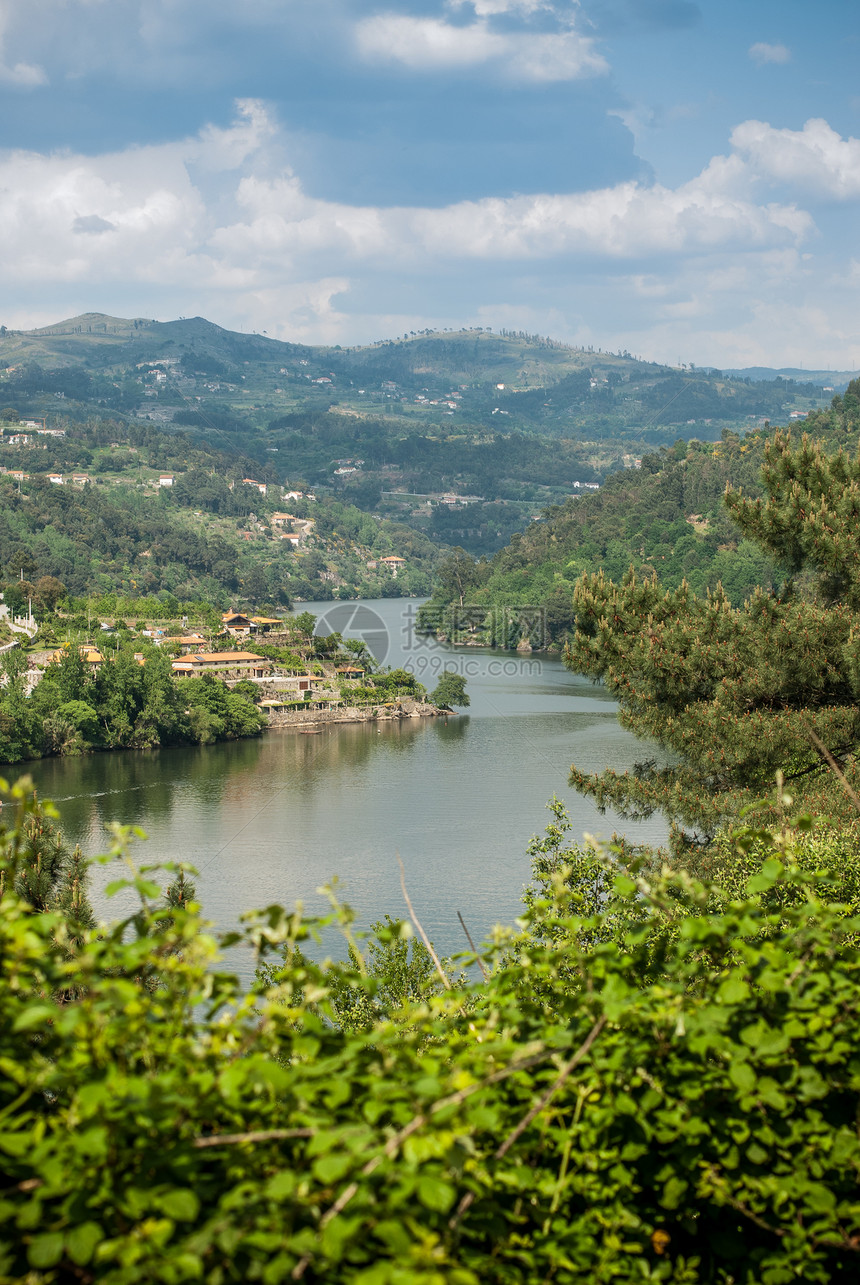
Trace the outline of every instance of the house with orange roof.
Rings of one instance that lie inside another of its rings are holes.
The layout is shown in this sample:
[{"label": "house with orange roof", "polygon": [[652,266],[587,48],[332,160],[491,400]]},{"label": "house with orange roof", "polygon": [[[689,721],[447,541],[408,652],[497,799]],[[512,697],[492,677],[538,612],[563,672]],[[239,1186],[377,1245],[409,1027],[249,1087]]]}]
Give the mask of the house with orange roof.
[{"label": "house with orange roof", "polygon": [[233,637],[248,637],[254,630],[254,626],[249,618],[243,614],[235,611],[222,614],[222,621],[225,631]]},{"label": "house with orange roof", "polygon": [[[90,644],[83,644],[78,647],[80,658],[91,668],[91,672],[96,672],[104,662],[105,657],[97,648]],[[70,652],[70,645],[67,643],[52,654],[49,658],[48,663],[59,663]]]},{"label": "house with orange roof", "polygon": [[198,676],[203,673],[209,672],[240,677],[265,678],[271,671],[271,663],[253,653],[241,651],[226,651],[222,652],[201,652],[191,653],[179,660],[173,661],[172,668],[175,676]]},{"label": "house with orange roof", "polygon": [[207,639],[198,634],[188,634],[179,636],[167,637],[157,640],[160,645],[178,646],[182,654],[198,651],[205,649],[207,645]]},{"label": "house with orange roof", "polygon": [[393,578],[396,578],[398,571],[405,567],[406,563],[405,559],[396,555],[392,555],[379,559],[378,566],[387,568],[391,574]]}]

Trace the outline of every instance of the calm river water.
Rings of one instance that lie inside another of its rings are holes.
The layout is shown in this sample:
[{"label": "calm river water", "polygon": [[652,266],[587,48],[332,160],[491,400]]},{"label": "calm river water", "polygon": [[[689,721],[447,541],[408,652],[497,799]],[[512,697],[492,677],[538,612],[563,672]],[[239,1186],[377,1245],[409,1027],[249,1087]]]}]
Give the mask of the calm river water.
[{"label": "calm river water", "polygon": [[[335,875],[364,927],[385,913],[405,918],[396,857],[401,854],[414,907],[438,948],[448,953],[465,947],[456,912],[460,909],[476,939],[517,916],[522,887],[530,877],[526,843],[548,823],[547,803],[554,792],[568,804],[576,833],[610,834],[617,827],[636,839],[662,843],[666,832],[660,820],[632,825],[600,813],[566,785],[571,762],[584,769],[626,768],[649,751],[619,727],[606,692],[567,672],[559,659],[452,648],[411,635],[417,601],[388,599],[360,604],[307,604],[314,614],[339,613],[329,619],[348,636],[362,634],[376,652],[387,645],[386,664],[410,666],[431,690],[443,665],[465,673],[471,707],[455,717],[323,727],[314,736],[287,730],[268,732],[259,739],[207,746],[48,760],[33,765],[32,774],[41,794],[57,802],[67,837],[92,855],[105,850],[111,821],[138,825],[149,837],[136,854],[141,862],[182,859],[198,867],[197,892],[208,917],[221,927],[233,926],[242,910],[278,901],[320,912],[326,904],[316,890]],[[119,914],[125,906],[107,902],[99,890],[117,872],[96,868],[94,901],[100,914]]]}]

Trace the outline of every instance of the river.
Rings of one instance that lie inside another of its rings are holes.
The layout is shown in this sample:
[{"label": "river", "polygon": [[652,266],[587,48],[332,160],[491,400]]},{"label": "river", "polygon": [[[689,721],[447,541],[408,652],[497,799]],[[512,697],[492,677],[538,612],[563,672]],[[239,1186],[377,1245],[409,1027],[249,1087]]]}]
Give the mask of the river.
[{"label": "river", "polygon": [[[417,601],[390,599],[362,603],[302,605],[348,635],[361,636],[389,665],[410,667],[431,690],[442,667],[464,673],[472,705],[454,717],[322,727],[316,735],[281,729],[256,739],[205,746],[43,760],[30,769],[41,795],[57,802],[66,836],[91,855],[106,850],[110,822],[139,825],[149,838],[137,848],[138,861],[186,860],[198,868],[197,891],[207,916],[220,927],[233,926],[243,910],[277,901],[289,905],[300,899],[309,912],[326,907],[317,889],[333,877],[364,927],[385,914],[405,918],[397,859],[401,855],[414,908],[440,951],[452,952],[466,947],[456,914],[460,909],[475,939],[517,916],[522,889],[529,877],[527,843],[550,820],[545,806],[554,793],[566,801],[577,837],[584,832],[609,836],[616,827],[640,841],[663,842],[666,828],[659,818],[635,826],[599,812],[566,785],[571,761],[584,770],[624,769],[649,751],[617,725],[613,703],[604,690],[568,672],[558,658],[450,647],[412,635]],[[100,915],[124,910],[124,900],[108,904],[101,891],[109,875],[100,866],[94,873],[94,902]]]}]

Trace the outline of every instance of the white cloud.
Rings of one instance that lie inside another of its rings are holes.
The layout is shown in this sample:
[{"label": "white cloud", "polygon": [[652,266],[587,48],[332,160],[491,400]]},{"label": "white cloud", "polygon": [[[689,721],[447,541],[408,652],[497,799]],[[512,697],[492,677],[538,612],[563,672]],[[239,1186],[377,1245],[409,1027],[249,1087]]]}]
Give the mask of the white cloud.
[{"label": "white cloud", "polygon": [[[794,357],[802,334],[791,315],[800,297],[825,342],[840,344],[853,316],[855,287],[832,285],[838,273],[799,253],[817,230],[809,213],[795,205],[757,199],[762,175],[751,159],[753,131],[740,126],[746,152],[714,158],[697,177],[676,187],[630,182],[579,193],[553,193],[457,202],[441,208],[363,206],[315,198],[279,159],[285,141],[260,102],[246,101],[229,128],[209,127],[189,140],[95,156],[0,152],[0,225],[5,233],[0,275],[5,324],[32,324],[89,309],[135,315],[206,315],[224,324],[310,341],[349,343],[432,324],[508,324],[581,342],[723,365]],[[837,361],[838,347],[815,358],[814,333],[808,333],[806,360]],[[838,299],[828,325],[814,319],[828,311],[816,291]]]},{"label": "white cloud", "polygon": [[[334,277],[310,281],[296,281],[273,288],[252,289],[243,293],[240,304],[241,310],[235,323],[245,329],[260,329],[264,324],[270,337],[299,342],[335,344],[341,341],[351,318],[334,306],[334,299],[348,292],[350,283],[348,278]],[[385,336],[392,334],[392,328],[381,332]],[[399,331],[403,327],[399,325],[393,328]]]},{"label": "white cloud", "polygon": [[853,138],[844,139],[823,119],[809,119],[801,131],[774,128],[768,123],[750,119],[736,127],[731,136],[732,145],[744,158],[749,167],[758,175],[777,182],[795,185],[839,199],[860,197],[860,140]]},{"label": "white cloud", "polygon": [[760,66],[768,63],[777,64],[785,64],[791,60],[791,51],[781,43],[771,44],[764,42],[759,42],[752,45],[748,51],[750,58]]},{"label": "white cloud", "polygon": [[745,175],[731,159],[717,158],[696,179],[675,189],[630,182],[586,193],[485,199],[478,202],[463,202],[443,210],[415,211],[412,220],[426,248],[434,253],[470,257],[529,258],[576,254],[598,254],[619,258],[646,254],[677,255],[730,244],[744,249],[797,242],[810,233],[814,226],[809,215],[793,206],[757,205],[739,192]]},{"label": "white cloud", "polygon": [[33,88],[47,84],[48,79],[44,69],[36,65],[20,62],[10,66],[0,62],[0,84],[10,85],[25,88]]},{"label": "white cloud", "polygon": [[288,278],[311,258],[328,278],[332,269],[348,272],[361,265],[420,265],[428,262],[545,261],[561,256],[596,255],[612,260],[652,254],[678,256],[723,246],[745,250],[796,245],[815,229],[809,214],[789,204],[756,203],[748,170],[739,156],[715,158],[695,179],[674,189],[632,182],[581,193],[543,194],[458,202],[442,208],[358,206],[310,197],[297,176],[282,166],[273,176],[270,143],[276,129],[260,102],[244,100],[237,104],[237,120],[227,129],[209,127],[190,140],[93,157],[11,152],[0,158],[0,213],[5,249],[0,271],[8,279],[133,278],[177,273],[185,280],[202,271],[249,285],[263,285],[272,271]]},{"label": "white cloud", "polygon": [[396,61],[417,69],[431,70],[440,67],[467,67],[503,56],[509,44],[503,35],[492,32],[485,23],[475,23],[468,27],[457,27],[440,20],[388,13],[366,19],[357,25],[356,34],[359,49],[365,58],[382,58],[389,61]]},{"label": "white cloud", "polygon": [[596,50],[592,39],[569,29],[551,33],[505,32],[495,30],[483,17],[468,25],[459,26],[434,18],[424,18],[387,12],[377,14],[358,23],[355,30],[358,49],[365,59],[396,62],[415,70],[463,69],[484,64],[495,64],[515,79],[542,82],[577,79],[606,73],[609,65]]}]

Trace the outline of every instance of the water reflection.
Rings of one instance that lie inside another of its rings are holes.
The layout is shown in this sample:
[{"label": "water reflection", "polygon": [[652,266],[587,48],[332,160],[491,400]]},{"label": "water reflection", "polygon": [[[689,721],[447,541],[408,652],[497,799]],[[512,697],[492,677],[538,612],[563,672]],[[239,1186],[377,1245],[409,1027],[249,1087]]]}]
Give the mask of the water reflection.
[{"label": "water reflection", "polygon": [[[662,822],[627,826],[570,792],[567,783],[571,761],[586,770],[611,766],[621,771],[649,753],[618,725],[607,692],[567,673],[558,659],[541,658],[502,678],[490,669],[493,653],[470,654],[477,671],[467,681],[472,706],[456,717],[323,726],[315,735],[282,729],[257,739],[217,745],[45,761],[31,768],[41,794],[58,799],[67,836],[92,854],[107,848],[107,827],[113,820],[141,826],[151,837],[139,857],[148,861],[184,859],[199,867],[198,890],[208,916],[226,928],[244,908],[300,899],[312,910],[325,908],[317,888],[336,874],[365,925],[386,913],[403,917],[396,854],[404,859],[412,898],[439,947],[447,951],[463,948],[456,912],[461,909],[477,936],[517,916],[523,884],[528,880],[527,842],[547,824],[546,803],[555,793],[569,805],[575,832],[611,833],[621,827],[637,839],[663,841]],[[393,640],[390,664],[410,663],[410,654],[400,622],[404,603],[389,599],[372,605],[386,622]],[[460,664],[457,654],[431,643],[440,667]],[[101,885],[110,876],[100,868]]]}]

